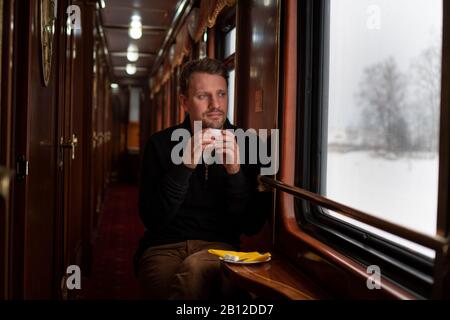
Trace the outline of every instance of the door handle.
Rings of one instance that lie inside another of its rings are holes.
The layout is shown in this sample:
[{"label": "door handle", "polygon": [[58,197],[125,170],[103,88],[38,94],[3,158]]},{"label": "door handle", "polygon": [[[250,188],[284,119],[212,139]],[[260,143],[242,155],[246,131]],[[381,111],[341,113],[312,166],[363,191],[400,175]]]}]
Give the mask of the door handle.
[{"label": "door handle", "polygon": [[74,160],[75,158],[75,149],[78,145],[78,139],[76,135],[72,133],[72,137],[66,142],[65,143],[63,137],[61,137],[60,147],[64,149],[71,149],[71,159]]}]

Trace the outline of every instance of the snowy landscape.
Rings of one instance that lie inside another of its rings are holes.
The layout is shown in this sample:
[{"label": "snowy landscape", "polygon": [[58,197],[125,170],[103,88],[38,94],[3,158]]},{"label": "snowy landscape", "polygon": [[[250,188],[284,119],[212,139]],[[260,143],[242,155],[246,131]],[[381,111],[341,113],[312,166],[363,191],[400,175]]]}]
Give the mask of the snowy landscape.
[{"label": "snowy landscape", "polygon": [[[375,216],[420,232],[432,235],[436,234],[438,177],[438,159],[436,155],[425,154],[420,158],[402,158],[390,160],[372,155],[366,151],[356,151],[354,152],[329,152],[327,167],[327,197]],[[380,233],[384,236],[392,239],[429,256],[433,256],[434,252],[395,237],[391,237],[385,233]],[[365,229],[376,230],[365,225]],[[358,223],[351,219],[352,224]],[[342,216],[338,216],[345,220]]]}]

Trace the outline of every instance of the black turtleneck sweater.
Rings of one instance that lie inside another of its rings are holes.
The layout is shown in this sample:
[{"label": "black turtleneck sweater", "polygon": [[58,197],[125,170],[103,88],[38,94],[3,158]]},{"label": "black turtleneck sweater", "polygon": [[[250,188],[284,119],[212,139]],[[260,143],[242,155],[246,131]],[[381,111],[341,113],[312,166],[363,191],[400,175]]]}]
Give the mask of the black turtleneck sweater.
[{"label": "black turtleneck sweater", "polygon": [[[140,189],[139,204],[140,216],[146,228],[146,232],[140,244],[140,251],[152,246],[179,242],[189,240],[195,240],[218,241],[238,245],[241,233],[254,234],[262,225],[265,218],[258,205],[262,203],[257,198],[257,175],[259,171],[259,166],[242,164],[239,173],[229,176],[222,164],[212,164],[206,169],[205,164],[199,164],[194,171],[182,164],[176,166],[171,159],[171,151],[180,141],[171,141],[172,132],[180,127],[191,131],[189,116],[183,123],[152,135],[146,144],[143,156],[140,180]],[[237,129],[226,120],[224,129]],[[245,152],[248,154],[248,145]]]}]

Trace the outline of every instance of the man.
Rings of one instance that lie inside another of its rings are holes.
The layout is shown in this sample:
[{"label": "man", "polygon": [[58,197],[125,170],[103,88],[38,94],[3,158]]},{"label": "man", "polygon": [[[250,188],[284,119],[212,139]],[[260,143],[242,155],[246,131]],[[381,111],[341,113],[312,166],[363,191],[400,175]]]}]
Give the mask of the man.
[{"label": "man", "polygon": [[[237,250],[241,233],[253,234],[263,224],[264,218],[255,206],[257,166],[239,164],[240,149],[233,134],[225,129],[235,129],[226,118],[228,101],[227,92],[227,73],[220,61],[208,59],[192,61],[184,66],[180,80],[180,103],[188,115],[182,124],[162,131],[151,136],[145,147],[142,166],[139,204],[140,208],[140,216],[147,230],[141,242],[137,255],[137,272],[145,298],[162,299],[202,299],[222,297],[233,293],[220,276],[220,262],[216,256],[208,253],[208,249]],[[191,136],[184,151],[181,164],[175,164],[172,158],[172,150],[180,142],[171,140],[172,134],[177,129],[188,129]],[[223,156],[223,164],[207,165],[200,161],[204,150],[212,147],[218,157]],[[202,130],[194,135],[194,121],[201,121]],[[212,129],[220,129],[219,134],[211,134]]]}]

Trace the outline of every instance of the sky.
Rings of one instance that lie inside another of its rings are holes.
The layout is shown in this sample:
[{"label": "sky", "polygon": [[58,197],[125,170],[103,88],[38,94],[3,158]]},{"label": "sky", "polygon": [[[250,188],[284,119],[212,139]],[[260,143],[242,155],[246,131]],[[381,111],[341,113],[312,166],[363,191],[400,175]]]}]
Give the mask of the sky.
[{"label": "sky", "polygon": [[359,110],[355,97],[365,68],[385,60],[390,56],[394,57],[401,71],[406,72],[412,61],[416,58],[426,49],[433,45],[442,46],[443,0],[330,0],[330,49],[329,128],[341,130],[351,125],[355,125],[359,117]]}]

